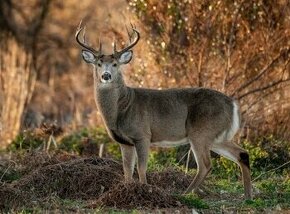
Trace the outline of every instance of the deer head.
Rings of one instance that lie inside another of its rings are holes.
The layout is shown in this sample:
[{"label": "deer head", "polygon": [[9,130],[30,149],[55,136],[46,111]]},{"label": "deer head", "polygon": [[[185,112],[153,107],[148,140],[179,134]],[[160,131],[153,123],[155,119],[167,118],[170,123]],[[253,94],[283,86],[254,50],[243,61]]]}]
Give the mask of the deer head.
[{"label": "deer head", "polygon": [[[80,22],[80,24],[75,36],[77,41],[80,46],[84,48],[82,51],[82,56],[85,62],[92,64],[95,68],[96,73],[96,77],[98,81],[105,84],[115,82],[120,79],[121,73],[119,69],[120,65],[126,64],[130,62],[132,58],[133,54],[132,48],[137,44],[140,38],[140,34],[132,24],[131,25],[132,29],[132,33],[129,33],[128,28],[127,31],[129,38],[129,45],[121,50],[117,52],[116,43],[114,42],[113,50],[113,54],[107,55],[102,54],[102,45],[99,41],[99,48],[100,49],[96,50],[87,44],[85,40],[85,30],[83,36],[83,42],[79,39],[80,34],[84,28],[82,27]],[[135,40],[131,41],[134,34],[135,34]]]}]

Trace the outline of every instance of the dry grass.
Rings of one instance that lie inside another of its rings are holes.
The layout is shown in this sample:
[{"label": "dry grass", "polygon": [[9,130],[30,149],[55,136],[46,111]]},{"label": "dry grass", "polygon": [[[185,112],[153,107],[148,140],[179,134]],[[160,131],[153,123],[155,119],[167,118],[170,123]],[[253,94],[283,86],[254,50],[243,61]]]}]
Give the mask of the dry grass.
[{"label": "dry grass", "polygon": [[37,169],[33,171],[16,182],[12,184],[13,187],[23,191],[33,191],[34,194],[40,197],[47,197],[51,195],[56,195],[62,198],[79,199],[84,199],[95,198],[101,195],[105,191],[109,190],[113,184],[120,181],[122,177],[121,173],[122,171],[120,164],[112,160],[96,158],[83,158],[45,166]]},{"label": "dry grass", "polygon": [[121,182],[107,192],[104,193],[97,201],[96,206],[102,206],[111,207],[121,209],[155,209],[166,208],[181,207],[181,203],[166,191],[163,189],[157,187],[156,185],[142,184],[138,182],[126,183]]},{"label": "dry grass", "polygon": [[[23,207],[32,207],[36,204],[41,204],[48,201],[52,198],[56,197],[64,199],[91,201],[89,207],[102,206],[125,209],[132,209],[136,208],[149,209],[161,208],[180,207],[181,203],[170,194],[173,192],[177,192],[183,189],[188,185],[189,179],[184,173],[170,169],[166,172],[158,173],[151,173],[149,176],[149,182],[155,185],[135,183],[123,183],[123,172],[121,164],[111,159],[102,159],[97,157],[83,158],[76,158],[75,156],[62,153],[57,153],[50,155],[44,152],[35,152],[27,155],[22,159],[20,169],[23,175],[20,179],[8,184],[3,184],[0,189],[0,209],[6,210],[9,209],[17,209]],[[172,186],[169,190],[165,190],[168,186]]]},{"label": "dry grass", "polygon": [[165,170],[160,172],[152,172],[148,174],[148,183],[152,184],[166,190],[169,193],[179,194],[183,193],[192,181],[193,177],[190,175],[186,174],[180,170],[178,170],[173,168],[169,168]]}]

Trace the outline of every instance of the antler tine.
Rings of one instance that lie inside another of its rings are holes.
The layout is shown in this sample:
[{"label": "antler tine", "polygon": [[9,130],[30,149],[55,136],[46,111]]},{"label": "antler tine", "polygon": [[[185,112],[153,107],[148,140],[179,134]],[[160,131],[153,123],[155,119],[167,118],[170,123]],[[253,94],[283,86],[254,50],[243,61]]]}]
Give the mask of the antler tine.
[{"label": "antler tine", "polygon": [[129,31],[127,26],[125,25],[126,30],[129,38],[130,44],[131,42],[131,40],[132,36]]},{"label": "antler tine", "polygon": [[114,37],[113,48],[114,54],[117,53],[116,44],[116,39]]},{"label": "antler tine", "polygon": [[135,24],[132,24],[130,21],[130,23],[132,30],[136,30],[137,29]]},{"label": "antler tine", "polygon": [[[129,36],[130,38],[130,43],[131,41],[131,40],[135,31],[135,34],[137,30],[136,29],[136,25],[135,25],[130,22],[131,27],[133,31],[131,34],[127,33],[131,36]],[[127,32],[130,32],[128,30],[127,28]]]},{"label": "antler tine", "polygon": [[83,33],[83,42],[80,41],[79,36],[81,32],[84,28],[82,26],[82,20],[81,20],[75,35],[76,41],[77,41],[79,45],[88,50],[89,50],[97,55],[99,55],[101,53],[101,49],[98,51],[86,44],[85,39],[85,30]]},{"label": "antler tine", "polygon": [[132,43],[131,41],[131,37],[132,37],[128,32],[130,43],[127,47],[118,52],[117,51],[113,54],[116,55],[120,56],[123,53],[133,48],[138,42],[140,38],[140,34],[132,24],[131,22],[131,26],[133,31],[132,36],[134,32],[136,35],[136,37],[134,41]]},{"label": "antler tine", "polygon": [[81,18],[79,25],[78,24],[78,29],[79,31],[82,27],[82,22],[83,20]]},{"label": "antler tine", "polygon": [[79,39],[77,38],[80,33],[82,30],[83,29],[81,25],[82,25],[82,20],[81,20],[78,26],[77,30],[75,34],[76,39]]},{"label": "antler tine", "polygon": [[100,55],[102,51],[102,45],[100,37],[101,38],[99,35],[99,51]]},{"label": "antler tine", "polygon": [[83,41],[85,45],[86,43],[86,34],[85,36],[86,29],[86,25],[83,29]]}]

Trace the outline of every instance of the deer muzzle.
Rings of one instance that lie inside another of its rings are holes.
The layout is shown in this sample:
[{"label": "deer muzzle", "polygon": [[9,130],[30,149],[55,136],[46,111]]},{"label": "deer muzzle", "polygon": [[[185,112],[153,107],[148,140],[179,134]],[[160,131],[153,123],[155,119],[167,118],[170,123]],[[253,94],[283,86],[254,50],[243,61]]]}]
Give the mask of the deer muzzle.
[{"label": "deer muzzle", "polygon": [[101,77],[103,81],[104,80],[106,82],[111,80],[112,79],[112,75],[108,72],[104,72]]}]

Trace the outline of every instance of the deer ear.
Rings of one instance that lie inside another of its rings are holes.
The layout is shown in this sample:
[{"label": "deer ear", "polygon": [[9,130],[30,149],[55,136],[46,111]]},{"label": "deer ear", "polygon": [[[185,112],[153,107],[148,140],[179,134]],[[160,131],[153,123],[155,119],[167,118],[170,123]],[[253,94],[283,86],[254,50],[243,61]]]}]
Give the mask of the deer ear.
[{"label": "deer ear", "polygon": [[134,51],[130,50],[128,51],[127,51],[121,54],[120,59],[119,57],[119,62],[122,64],[126,64],[130,62],[132,58],[133,54],[133,52]]},{"label": "deer ear", "polygon": [[82,50],[82,56],[85,62],[90,63],[94,63],[96,60],[96,56],[90,51],[86,50]]}]

